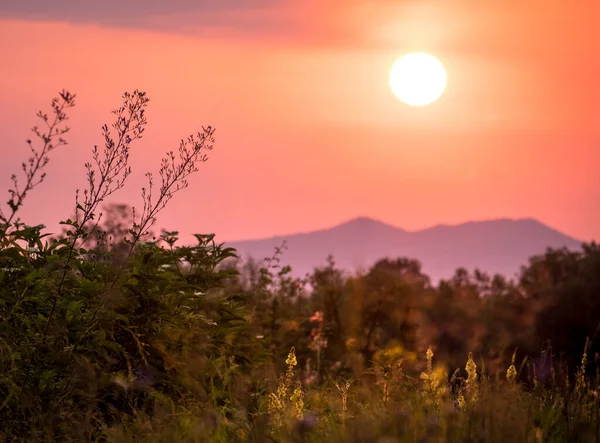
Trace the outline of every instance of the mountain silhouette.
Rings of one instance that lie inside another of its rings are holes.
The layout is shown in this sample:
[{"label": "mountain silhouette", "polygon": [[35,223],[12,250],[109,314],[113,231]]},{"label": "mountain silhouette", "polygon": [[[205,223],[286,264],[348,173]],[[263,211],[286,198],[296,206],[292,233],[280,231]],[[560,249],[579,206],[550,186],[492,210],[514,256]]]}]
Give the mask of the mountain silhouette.
[{"label": "mountain silhouette", "polygon": [[419,231],[407,231],[367,217],[360,217],[328,229],[280,236],[264,239],[226,242],[226,246],[234,247],[242,259],[253,258],[259,260],[272,256],[276,248],[286,242],[287,248],[281,257],[281,263],[292,267],[293,275],[302,277],[316,267],[325,265],[328,255],[332,255],[338,267],[349,271],[366,270],[379,259],[404,257],[420,260],[423,272],[435,283],[453,276],[457,268],[462,267],[470,271],[477,269],[492,274],[501,274],[508,278],[514,278],[522,265],[526,265],[531,256],[542,254],[549,248],[566,248],[579,251],[581,242],[555,230],[534,219],[501,219],[468,222],[456,225],[439,225]]}]

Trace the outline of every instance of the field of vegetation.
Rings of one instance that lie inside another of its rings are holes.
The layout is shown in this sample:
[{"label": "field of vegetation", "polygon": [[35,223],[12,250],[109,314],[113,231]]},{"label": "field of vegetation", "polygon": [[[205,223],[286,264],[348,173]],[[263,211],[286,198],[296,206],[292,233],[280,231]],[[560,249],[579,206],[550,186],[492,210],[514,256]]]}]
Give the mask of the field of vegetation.
[{"label": "field of vegetation", "polygon": [[383,259],[362,274],[348,275],[337,268],[333,258],[303,279],[292,278],[285,264],[285,244],[263,262],[239,263],[233,250],[215,242],[214,234],[196,234],[196,244],[182,245],[177,231],[152,232],[156,219],[172,198],[184,198],[188,179],[200,170],[215,142],[215,131],[210,126],[183,140],[177,150],[165,154],[157,176],[147,173],[148,185],[141,193],[143,208],[133,212],[127,205],[107,205],[107,199],[117,197],[130,175],[130,148],[143,136],[149,100],[144,92],[125,93],[121,106],[114,111],[114,124],[102,128],[103,148],[94,148],[86,165],[87,181],[76,194],[75,213],[63,221],[63,233],[47,233],[43,225],[25,225],[18,216],[27,196],[44,181],[44,169],[53,150],[66,144],[68,112],[75,104],[75,96],[64,90],[39,117],[20,176],[14,175],[8,203],[0,213],[0,441],[223,442],[600,442],[600,382],[598,376],[600,309],[600,247],[584,243],[580,252],[550,250],[524,264],[518,281],[458,269],[452,279],[433,286],[417,262],[409,258]]}]

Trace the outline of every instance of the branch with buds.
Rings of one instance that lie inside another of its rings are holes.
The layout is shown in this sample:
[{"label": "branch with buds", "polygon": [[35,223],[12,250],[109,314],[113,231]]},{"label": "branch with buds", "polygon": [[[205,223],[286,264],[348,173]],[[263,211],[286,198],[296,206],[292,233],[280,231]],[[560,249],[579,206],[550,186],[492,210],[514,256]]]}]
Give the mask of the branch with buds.
[{"label": "branch with buds", "polygon": [[0,237],[6,236],[13,222],[18,224],[19,218],[15,219],[17,211],[22,206],[27,193],[43,182],[47,174],[43,170],[49,162],[49,153],[57,147],[68,144],[62,136],[71,129],[63,124],[68,118],[66,110],[75,106],[75,95],[63,90],[58,96],[52,99],[51,104],[52,112],[51,116],[41,111],[37,112],[37,117],[41,119],[47,129],[45,132],[37,126],[32,127],[32,131],[43,143],[41,149],[36,150],[31,139],[26,140],[32,154],[26,162],[22,163],[21,168],[25,176],[25,185],[20,189],[16,174],[12,175],[13,188],[9,190],[10,198],[7,203],[11,212],[5,216],[0,206]]}]

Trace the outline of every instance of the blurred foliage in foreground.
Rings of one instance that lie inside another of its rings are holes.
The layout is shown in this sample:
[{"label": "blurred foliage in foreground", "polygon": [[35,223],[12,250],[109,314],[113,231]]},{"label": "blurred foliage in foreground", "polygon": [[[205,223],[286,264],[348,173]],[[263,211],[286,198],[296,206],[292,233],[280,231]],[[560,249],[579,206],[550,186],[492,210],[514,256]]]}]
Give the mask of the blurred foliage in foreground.
[{"label": "blurred foliage in foreground", "polygon": [[50,151],[65,143],[67,112],[75,103],[75,96],[63,91],[51,104],[51,114],[38,113],[43,128],[33,128],[40,147],[28,140],[32,155],[22,165],[22,182],[14,175],[7,212],[0,212],[0,441],[132,441],[441,442],[600,442],[600,414],[598,369],[600,304],[600,248],[594,244],[584,244],[581,252],[550,250],[525,265],[517,282],[459,269],[453,278],[433,287],[417,261],[404,258],[381,260],[363,275],[345,275],[331,259],[304,279],[291,278],[289,268],[281,265],[283,248],[262,263],[237,263],[234,251],[214,242],[214,235],[196,235],[196,244],[181,246],[176,232],[151,233],[157,215],[186,184],[215,142],[211,126],[181,141],[178,151],[167,153],[159,168],[160,186],[155,188],[152,174],[147,174],[148,186],[142,190],[141,212],[122,205],[106,205],[105,200],[123,187],[129,175],[130,146],[144,134],[148,99],[143,92],[126,93],[111,128],[103,126],[104,149],[93,148],[84,191],[76,194],[75,215],[63,222],[65,232],[52,238],[41,226],[24,225],[17,216],[27,194],[42,182]]}]

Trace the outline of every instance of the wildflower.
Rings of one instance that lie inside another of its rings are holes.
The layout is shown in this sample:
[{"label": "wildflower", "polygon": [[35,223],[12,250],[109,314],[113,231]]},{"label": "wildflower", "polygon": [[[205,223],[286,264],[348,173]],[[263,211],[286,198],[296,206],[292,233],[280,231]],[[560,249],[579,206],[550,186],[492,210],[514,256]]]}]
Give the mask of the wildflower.
[{"label": "wildflower", "polygon": [[296,381],[296,386],[289,396],[293,381],[294,375],[294,367],[297,366],[297,360],[295,354],[295,348],[292,347],[286,360],[288,366],[286,374],[280,378],[278,386],[275,392],[271,392],[268,397],[268,410],[271,417],[272,431],[274,432],[283,425],[284,419],[293,414],[296,418],[301,420],[304,416],[304,400],[303,402],[304,393],[300,382]]},{"label": "wildflower", "polygon": [[469,353],[468,360],[465,368],[467,372],[468,376],[467,384],[468,383],[474,383],[477,379],[476,367],[477,367],[472,357],[472,353]]},{"label": "wildflower", "polygon": [[514,383],[516,378],[517,372],[515,367],[514,364],[511,364],[507,371],[506,376],[507,380],[511,383]]},{"label": "wildflower", "polygon": [[426,351],[427,366],[427,370],[421,373],[420,377],[423,381],[425,386],[424,391],[426,403],[432,405],[441,406],[443,397],[446,391],[443,381],[446,377],[446,374],[443,368],[437,368],[434,372],[432,359],[434,355],[430,347]]},{"label": "wildflower", "polygon": [[465,399],[462,393],[462,391],[458,396],[457,400],[458,408],[463,411],[466,405]]},{"label": "wildflower", "polygon": [[295,354],[295,349],[296,348],[292,347],[288,356],[286,360],[286,364],[291,367],[295,367],[297,364],[297,362]]},{"label": "wildflower", "polygon": [[318,352],[323,348],[326,348],[328,342],[327,338],[322,337],[322,331],[319,327],[319,329],[311,329],[311,341],[308,346],[309,348]]},{"label": "wildflower", "polygon": [[585,367],[587,363],[587,352],[589,344],[589,338],[586,338],[586,341],[581,362],[581,365],[577,373],[575,385],[575,391],[582,391],[585,387],[586,383],[585,376]]},{"label": "wildflower", "polygon": [[290,398],[291,403],[292,401],[292,406],[295,413],[296,418],[303,420],[303,414],[304,404],[303,400],[304,394],[301,388],[300,383],[298,383]]},{"label": "wildflower", "polygon": [[516,369],[514,365],[516,356],[516,349],[512,356],[511,363],[511,364],[507,370],[506,377],[507,381],[510,383],[514,383],[516,379],[517,373]]},{"label": "wildflower", "polygon": [[286,397],[287,393],[287,386],[284,384],[286,383],[280,383],[279,387],[278,385],[277,394],[278,398],[282,399]]},{"label": "wildflower", "polygon": [[321,350],[327,347],[328,342],[327,338],[323,334],[323,321],[324,319],[322,311],[317,311],[308,319],[312,322],[317,322],[318,326],[311,329],[310,337],[310,341],[308,347],[312,350],[316,352],[316,370],[317,374],[320,374]]},{"label": "wildflower", "polygon": [[270,393],[268,397],[268,411],[273,418],[274,423],[275,421],[275,426],[279,425],[281,412],[284,410],[284,405],[281,397],[279,397],[278,393]]},{"label": "wildflower", "polygon": [[312,322],[323,322],[323,315],[322,311],[316,311],[310,318],[309,320]]},{"label": "wildflower", "polygon": [[477,367],[472,357],[472,353],[469,353],[468,360],[465,368],[467,372],[468,376],[466,383],[466,388],[469,393],[469,398],[471,403],[476,403],[478,398],[477,374],[476,369]]},{"label": "wildflower", "polygon": [[387,349],[378,351],[374,357],[374,370],[376,378],[376,384],[381,386],[382,390],[382,400],[385,405],[390,400],[390,394],[393,388],[397,386],[402,376],[402,368],[403,358],[401,358],[403,351],[400,346],[395,346]]},{"label": "wildflower", "polygon": [[429,346],[426,352],[426,356],[428,364],[428,369],[432,368],[431,367],[433,355],[434,355],[430,347]]}]

